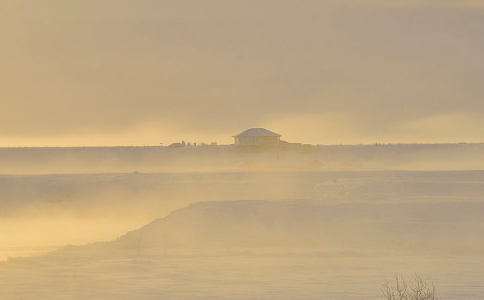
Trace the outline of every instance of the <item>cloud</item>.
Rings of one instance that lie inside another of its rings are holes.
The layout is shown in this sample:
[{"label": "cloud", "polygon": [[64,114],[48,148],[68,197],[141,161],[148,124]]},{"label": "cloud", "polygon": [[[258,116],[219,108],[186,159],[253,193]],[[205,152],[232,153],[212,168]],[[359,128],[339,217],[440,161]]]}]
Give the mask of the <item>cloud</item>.
[{"label": "cloud", "polygon": [[420,141],[453,142],[465,142],[469,141],[476,142],[484,142],[484,140],[478,133],[484,131],[484,122],[479,118],[473,115],[461,113],[456,113],[452,113],[436,115],[432,115],[427,117],[411,121],[403,125],[402,132],[418,137]]},{"label": "cloud", "polygon": [[[147,134],[204,135],[213,140],[247,128],[274,123],[274,115],[289,120],[311,115],[351,116],[355,125],[366,130],[353,137],[356,143],[361,136],[374,136],[374,132],[394,129],[394,135],[408,136],[399,130],[401,124],[458,111],[464,114],[482,114],[484,88],[479,80],[484,65],[483,52],[484,13],[474,1],[457,1],[400,2],[398,7],[379,1],[248,1],[243,3],[222,1],[144,1],[54,1],[1,3],[0,34],[5,42],[0,50],[0,78],[3,87],[0,93],[0,136],[2,140],[38,141],[44,139],[88,143],[106,136],[127,143]],[[352,140],[335,136],[333,142]],[[300,127],[301,133],[308,129]]]},{"label": "cloud", "polygon": [[374,125],[364,117],[341,111],[333,111],[335,112],[300,114],[290,114],[273,116],[261,125],[283,135],[282,139],[291,142],[297,142],[317,144],[361,144],[384,143],[431,143],[464,142],[484,142],[484,140],[478,133],[484,131],[484,122],[477,115],[459,112],[432,115],[393,123],[375,130]]}]

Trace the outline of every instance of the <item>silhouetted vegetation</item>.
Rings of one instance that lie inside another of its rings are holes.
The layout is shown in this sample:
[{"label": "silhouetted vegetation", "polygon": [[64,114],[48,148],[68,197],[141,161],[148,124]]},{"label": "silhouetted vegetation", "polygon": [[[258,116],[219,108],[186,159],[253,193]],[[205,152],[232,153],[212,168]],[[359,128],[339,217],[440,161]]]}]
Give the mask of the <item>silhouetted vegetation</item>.
[{"label": "silhouetted vegetation", "polygon": [[394,285],[390,284],[387,280],[382,284],[382,291],[385,299],[392,300],[436,300],[440,299],[436,295],[436,291],[434,285],[431,283],[429,283],[417,275],[415,275],[413,282],[407,283],[403,276],[396,276]]}]

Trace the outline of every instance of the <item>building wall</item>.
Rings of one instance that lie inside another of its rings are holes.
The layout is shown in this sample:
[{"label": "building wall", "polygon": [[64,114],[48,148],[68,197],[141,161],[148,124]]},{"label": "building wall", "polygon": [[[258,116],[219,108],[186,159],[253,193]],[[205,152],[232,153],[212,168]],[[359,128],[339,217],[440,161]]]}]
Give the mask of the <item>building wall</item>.
[{"label": "building wall", "polygon": [[235,137],[235,145],[240,146],[255,146],[268,145],[276,143],[280,140],[280,137]]}]

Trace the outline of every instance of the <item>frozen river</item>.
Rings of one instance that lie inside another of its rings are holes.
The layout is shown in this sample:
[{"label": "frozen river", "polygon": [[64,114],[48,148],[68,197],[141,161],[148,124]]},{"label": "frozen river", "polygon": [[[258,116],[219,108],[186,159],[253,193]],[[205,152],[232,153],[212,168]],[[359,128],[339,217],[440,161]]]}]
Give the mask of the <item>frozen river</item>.
[{"label": "frozen river", "polygon": [[[298,172],[138,174],[0,175],[0,258],[23,256],[0,263],[0,299],[11,300],[28,299],[383,299],[380,290],[382,282],[400,274],[410,279],[416,274],[433,283],[442,299],[484,299],[484,171],[438,172]],[[33,255],[42,255],[67,244],[81,245],[99,241],[111,241],[158,218],[156,222],[113,242],[84,247],[71,246],[44,256],[29,257]]]},{"label": "frozen river", "polygon": [[414,255],[402,253],[360,253],[334,249],[309,252],[296,250],[286,253],[274,251],[250,251],[223,253],[144,255],[121,258],[54,259],[15,261],[0,270],[1,286],[0,299],[187,299],[362,299],[382,299],[380,290],[383,279],[393,280],[393,275],[400,274],[411,279],[415,273],[434,283],[442,299],[482,299],[484,295],[484,256],[468,256]]}]

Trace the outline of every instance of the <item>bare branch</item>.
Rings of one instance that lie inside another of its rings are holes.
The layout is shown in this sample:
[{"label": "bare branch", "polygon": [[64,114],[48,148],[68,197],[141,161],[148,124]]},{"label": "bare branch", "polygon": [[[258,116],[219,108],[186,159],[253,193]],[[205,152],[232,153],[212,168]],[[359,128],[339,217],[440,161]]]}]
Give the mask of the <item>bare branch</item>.
[{"label": "bare branch", "polygon": [[395,276],[395,285],[391,285],[386,279],[382,284],[381,290],[386,300],[438,300],[438,299],[434,285],[429,283],[416,274],[415,274],[413,284],[408,285],[402,275],[398,276]]}]

